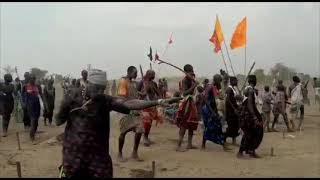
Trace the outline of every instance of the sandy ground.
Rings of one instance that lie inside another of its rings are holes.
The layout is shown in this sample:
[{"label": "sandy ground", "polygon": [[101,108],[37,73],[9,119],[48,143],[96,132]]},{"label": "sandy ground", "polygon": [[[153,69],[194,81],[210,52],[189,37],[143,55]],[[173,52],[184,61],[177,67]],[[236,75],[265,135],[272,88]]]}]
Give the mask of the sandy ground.
[{"label": "sandy ground", "polygon": [[[320,112],[316,110],[316,106],[307,106],[306,110],[304,131],[287,134],[284,140],[282,132],[274,133],[265,133],[264,138],[262,143],[257,151],[262,157],[262,159],[237,159],[236,154],[239,148],[234,146],[232,152],[224,152],[221,146],[208,142],[206,151],[201,151],[198,149],[185,152],[177,152],[174,150],[176,146],[178,129],[173,125],[165,123],[157,127],[153,126],[150,137],[156,143],[149,147],[145,147],[141,144],[139,153],[144,162],[136,162],[129,159],[128,162],[120,163],[116,160],[117,155],[119,128],[117,114],[112,113],[110,148],[110,153],[113,159],[114,171],[114,177],[133,177],[131,173],[137,169],[151,171],[151,165],[154,160],[156,164],[156,177],[320,177]],[[44,126],[42,118],[39,121],[39,132],[36,137],[39,143],[33,146],[29,141],[28,134],[24,132],[22,124],[16,124],[14,119],[11,120],[8,137],[1,138],[0,147],[0,177],[17,177],[16,167],[15,162],[20,160],[22,169],[22,177],[58,177],[58,168],[62,160],[61,145],[57,143],[51,144],[47,143],[49,139],[56,136],[64,131],[64,126],[60,127],[52,126],[53,127]],[[129,133],[127,139],[124,150],[124,155],[129,158],[131,154],[134,135]],[[195,135],[194,142],[196,146],[200,147],[202,130],[199,128]],[[16,136],[16,132],[20,132],[21,146],[22,150],[18,150]],[[280,130],[286,128],[280,118],[280,123],[277,128]],[[274,148],[275,157],[270,155],[271,148]],[[61,93],[61,89],[57,88],[58,94]],[[60,100],[58,98],[57,106]],[[294,138],[290,137],[292,134]]]}]

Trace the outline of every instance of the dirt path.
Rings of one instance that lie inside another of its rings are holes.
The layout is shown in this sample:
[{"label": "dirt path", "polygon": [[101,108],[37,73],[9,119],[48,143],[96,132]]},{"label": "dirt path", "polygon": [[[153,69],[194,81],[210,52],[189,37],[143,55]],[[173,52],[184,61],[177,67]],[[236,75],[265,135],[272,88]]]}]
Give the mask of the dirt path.
[{"label": "dirt path", "polygon": [[[306,106],[305,127],[303,132],[299,132],[289,133],[295,137],[282,139],[282,132],[276,133],[266,133],[262,143],[257,152],[264,158],[260,159],[246,159],[242,160],[235,158],[239,147],[234,147],[231,152],[224,152],[220,146],[209,142],[205,151],[198,149],[180,153],[174,151],[176,145],[178,132],[176,126],[166,123],[156,127],[152,127],[150,138],[157,143],[148,148],[141,145],[139,153],[144,162],[135,162],[131,160],[125,163],[119,163],[116,159],[118,143],[119,127],[116,113],[112,114],[110,146],[110,153],[113,159],[115,177],[129,177],[133,169],[138,169],[151,170],[151,164],[153,160],[156,161],[156,177],[320,177],[320,113],[316,112],[315,108]],[[23,127],[22,124],[17,124],[12,118],[10,126],[9,133],[7,138],[2,138],[0,144],[0,177],[17,177],[15,161],[21,161],[23,177],[58,177],[58,167],[62,161],[61,145],[57,144],[48,144],[47,140],[63,132],[64,127],[54,127],[43,126],[43,119],[39,121],[39,129],[41,133],[37,134],[37,140],[40,144],[32,145],[28,139],[28,134],[22,131]],[[129,157],[132,151],[133,139],[133,134],[128,134],[124,152],[125,157]],[[201,141],[201,130],[198,130],[195,136],[195,145],[200,147]],[[18,150],[15,132],[20,132],[22,151]],[[275,156],[270,156],[271,147],[273,147]],[[277,129],[285,129],[284,125],[280,124]]]}]

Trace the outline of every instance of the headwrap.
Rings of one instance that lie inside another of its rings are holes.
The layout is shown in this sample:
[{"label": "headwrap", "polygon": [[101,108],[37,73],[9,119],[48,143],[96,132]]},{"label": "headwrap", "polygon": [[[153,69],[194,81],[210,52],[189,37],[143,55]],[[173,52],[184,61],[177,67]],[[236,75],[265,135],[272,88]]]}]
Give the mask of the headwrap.
[{"label": "headwrap", "polygon": [[107,83],[107,81],[106,72],[98,69],[91,69],[88,73],[88,81],[93,84],[100,85],[106,85]]}]

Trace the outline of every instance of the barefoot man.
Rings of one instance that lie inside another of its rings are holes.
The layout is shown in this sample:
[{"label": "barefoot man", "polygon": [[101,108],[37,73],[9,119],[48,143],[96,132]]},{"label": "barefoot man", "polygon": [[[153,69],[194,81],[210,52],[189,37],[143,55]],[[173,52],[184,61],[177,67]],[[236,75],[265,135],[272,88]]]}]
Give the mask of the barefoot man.
[{"label": "barefoot man", "polygon": [[249,74],[248,79],[249,86],[247,86],[244,92],[245,97],[242,106],[242,111],[240,117],[240,131],[241,131],[243,135],[240,146],[239,151],[237,155],[240,159],[243,155],[244,151],[252,157],[257,158],[259,158],[255,151],[259,146],[263,138],[264,133],[263,128],[263,120],[256,106],[255,100],[256,100],[257,91],[255,87],[257,83],[256,76],[254,75],[250,75]]},{"label": "barefoot man", "polygon": [[[104,92],[106,85],[106,72],[92,68],[89,72],[89,84],[88,82],[85,92],[88,100],[82,106],[75,106],[78,102],[75,103],[71,96],[66,96],[61,105],[60,110],[56,117],[56,121],[57,125],[61,125],[66,122],[67,122],[64,134],[63,147],[63,162],[60,170],[61,176],[68,178],[83,178],[87,179],[96,178],[113,178],[113,169],[112,160],[109,154],[110,115],[111,110],[112,111],[129,114],[131,110],[138,110],[158,105],[163,105],[172,101],[160,99],[156,101],[146,101],[135,99],[128,100],[124,98],[105,95]],[[128,119],[133,121],[135,119]]]},{"label": "barefoot man", "polygon": [[206,149],[205,148],[206,142],[208,140],[213,142],[222,146],[225,151],[231,150],[226,146],[225,140],[225,136],[222,129],[222,119],[221,115],[218,114],[218,109],[216,99],[220,92],[222,79],[220,75],[218,74],[217,74],[213,76],[213,82],[212,84],[208,90],[204,100],[205,104],[202,109],[202,115],[205,128],[203,133],[202,146],[202,150]]},{"label": "barefoot man", "polygon": [[[125,161],[124,157],[122,152],[125,141],[126,134],[129,132],[133,131],[135,132],[134,145],[132,154],[132,158],[139,161],[141,160],[138,155],[138,148],[140,143],[141,137],[144,132],[143,122],[138,111],[131,111],[130,113],[123,116],[120,120],[120,126],[119,147],[119,151],[118,158],[121,162]],[[118,89],[118,96],[122,97],[128,100],[133,99],[137,99],[139,98],[137,88],[137,84],[134,80],[137,76],[137,71],[136,67],[132,66],[130,66],[127,70],[127,74],[126,76],[121,78],[119,82]]]},{"label": "barefoot man", "polygon": [[192,96],[193,96],[195,88],[196,88],[199,83],[194,80],[195,75],[193,69],[193,67],[189,64],[188,64],[184,66],[184,70],[188,75],[184,77],[184,78],[180,83],[181,93],[184,98],[184,100],[179,104],[179,108],[177,112],[176,119],[176,123],[179,128],[179,138],[178,145],[176,150],[181,152],[186,150],[181,149],[182,142],[186,131],[188,130],[188,144],[187,149],[189,149],[196,148],[192,146],[192,141],[193,133],[197,128],[198,124],[197,109],[194,101]]},{"label": "barefoot man", "polygon": [[[148,70],[142,81],[139,83],[138,90],[140,93],[141,99],[146,100],[158,100],[161,95],[158,88],[157,84],[154,81],[155,76],[155,72],[152,70]],[[152,107],[145,109],[142,111],[142,115],[144,126],[144,144],[145,146],[149,146],[151,145],[151,141],[149,139],[149,135],[152,125],[152,121],[155,120],[157,124],[162,123],[162,119],[161,118],[158,114],[157,108],[155,107]]]},{"label": "barefoot man", "polygon": [[225,142],[227,137],[233,138],[232,139],[233,146],[234,145],[236,145],[236,139],[239,135],[239,115],[238,117],[239,108],[236,99],[237,91],[236,93],[235,87],[237,86],[238,82],[237,78],[233,76],[231,76],[230,79],[230,84],[226,89],[225,108],[225,115],[226,115],[225,119],[228,125],[228,126],[226,130]]}]

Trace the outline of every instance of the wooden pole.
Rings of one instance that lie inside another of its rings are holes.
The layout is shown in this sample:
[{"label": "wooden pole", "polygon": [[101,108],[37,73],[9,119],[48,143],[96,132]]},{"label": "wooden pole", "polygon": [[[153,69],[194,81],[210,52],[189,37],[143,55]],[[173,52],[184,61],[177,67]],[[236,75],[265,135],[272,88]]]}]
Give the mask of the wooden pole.
[{"label": "wooden pole", "polygon": [[246,81],[247,81],[249,76],[255,65],[255,63],[254,61],[246,77],[243,85],[240,91],[241,93],[245,87]]},{"label": "wooden pole", "polygon": [[22,178],[21,171],[21,164],[18,160],[16,163],[17,170],[17,174],[19,178]]},{"label": "wooden pole", "polygon": [[154,179],[155,176],[155,161],[152,161],[152,175]]},{"label": "wooden pole", "polygon": [[227,74],[229,74],[228,69],[226,64],[224,55],[222,50],[221,48],[221,53],[222,57],[226,70]]},{"label": "wooden pole", "polygon": [[16,132],[17,141],[18,145],[18,150],[22,150],[21,149],[20,143],[19,132]]},{"label": "wooden pole", "polygon": [[246,73],[246,66],[247,62],[246,53],[246,45],[245,48],[245,58],[244,71],[244,76]]},{"label": "wooden pole", "polygon": [[2,133],[2,128],[3,130],[2,126],[3,122],[2,124],[3,119],[2,121],[2,116],[0,116],[0,141],[1,143]]},{"label": "wooden pole", "polygon": [[142,66],[140,64],[140,70],[142,81],[143,79],[144,76],[143,75]]},{"label": "wooden pole", "polygon": [[152,71],[152,64],[150,62],[150,68]]},{"label": "wooden pole", "polygon": [[275,148],[271,147],[271,156],[274,156],[274,149]]},{"label": "wooden pole", "polygon": [[236,77],[236,75],[234,71],[233,67],[229,54],[225,41],[224,40],[224,45],[226,49],[227,54],[231,68],[232,71],[234,76]]}]

